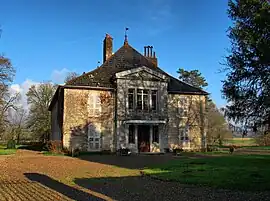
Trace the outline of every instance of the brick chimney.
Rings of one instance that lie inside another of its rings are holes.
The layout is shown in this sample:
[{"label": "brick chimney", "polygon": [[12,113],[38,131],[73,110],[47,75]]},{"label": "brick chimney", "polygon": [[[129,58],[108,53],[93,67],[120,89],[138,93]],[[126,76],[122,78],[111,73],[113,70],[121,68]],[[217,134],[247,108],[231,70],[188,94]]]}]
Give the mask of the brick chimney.
[{"label": "brick chimney", "polygon": [[153,62],[153,63],[157,68],[158,64],[155,52],[153,52],[153,46],[144,46],[144,56]]},{"label": "brick chimney", "polygon": [[105,39],[103,41],[103,63],[110,57],[112,56],[113,46],[113,38],[108,34],[106,34]]}]

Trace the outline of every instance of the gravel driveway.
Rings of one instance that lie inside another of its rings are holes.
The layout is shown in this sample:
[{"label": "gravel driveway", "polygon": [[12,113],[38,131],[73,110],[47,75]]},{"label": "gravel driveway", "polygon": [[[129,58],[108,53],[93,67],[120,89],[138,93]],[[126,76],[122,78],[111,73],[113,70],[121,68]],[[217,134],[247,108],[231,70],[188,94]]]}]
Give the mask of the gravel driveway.
[{"label": "gravel driveway", "polygon": [[76,158],[52,156],[44,156],[35,152],[23,150],[19,150],[15,155],[7,157],[3,160],[0,159],[0,200],[21,201],[41,200],[45,201],[50,200],[129,200],[127,201],[137,200],[221,200],[245,201],[252,200],[270,200],[270,192],[264,192],[260,193],[223,190],[217,190],[209,188],[186,186],[173,182],[164,182],[141,176],[138,169],[153,163],[161,163],[173,159],[168,156],[136,156],[130,157],[108,156],[82,156],[80,159]]}]

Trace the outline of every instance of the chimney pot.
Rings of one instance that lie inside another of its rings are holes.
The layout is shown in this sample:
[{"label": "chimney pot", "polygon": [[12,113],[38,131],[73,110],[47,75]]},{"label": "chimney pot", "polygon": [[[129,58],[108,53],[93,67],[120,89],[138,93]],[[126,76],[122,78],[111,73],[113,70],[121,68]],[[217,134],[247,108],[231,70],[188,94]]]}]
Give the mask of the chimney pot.
[{"label": "chimney pot", "polygon": [[144,56],[146,56],[146,48],[148,47],[144,46]]},{"label": "chimney pot", "polygon": [[153,55],[153,51],[152,53],[153,49],[153,46],[150,46],[150,56],[152,59]]}]

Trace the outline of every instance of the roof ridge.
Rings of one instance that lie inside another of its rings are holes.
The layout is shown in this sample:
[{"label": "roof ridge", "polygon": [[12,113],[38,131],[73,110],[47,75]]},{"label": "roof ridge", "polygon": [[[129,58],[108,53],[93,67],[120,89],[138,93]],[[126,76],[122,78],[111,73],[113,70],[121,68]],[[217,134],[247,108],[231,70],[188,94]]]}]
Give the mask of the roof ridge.
[{"label": "roof ridge", "polygon": [[119,49],[106,60],[103,64],[88,72],[81,75],[70,80],[69,82],[76,80],[78,78],[83,77],[81,76],[86,76],[99,69],[103,67],[104,67],[104,65],[108,63],[110,59],[112,59],[115,55],[117,52],[120,52],[118,51],[126,45],[122,45]]}]

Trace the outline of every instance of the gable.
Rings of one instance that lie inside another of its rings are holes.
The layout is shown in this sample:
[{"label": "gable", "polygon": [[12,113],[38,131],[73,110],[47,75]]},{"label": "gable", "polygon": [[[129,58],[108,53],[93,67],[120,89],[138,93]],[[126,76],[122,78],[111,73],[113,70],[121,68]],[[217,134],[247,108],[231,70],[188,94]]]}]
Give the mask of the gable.
[{"label": "gable", "polygon": [[136,68],[135,68],[117,73],[116,74],[116,78],[118,79],[122,79],[139,80],[143,80],[158,81],[162,81],[167,82],[167,80],[168,80],[166,76],[158,72],[144,66]]}]

